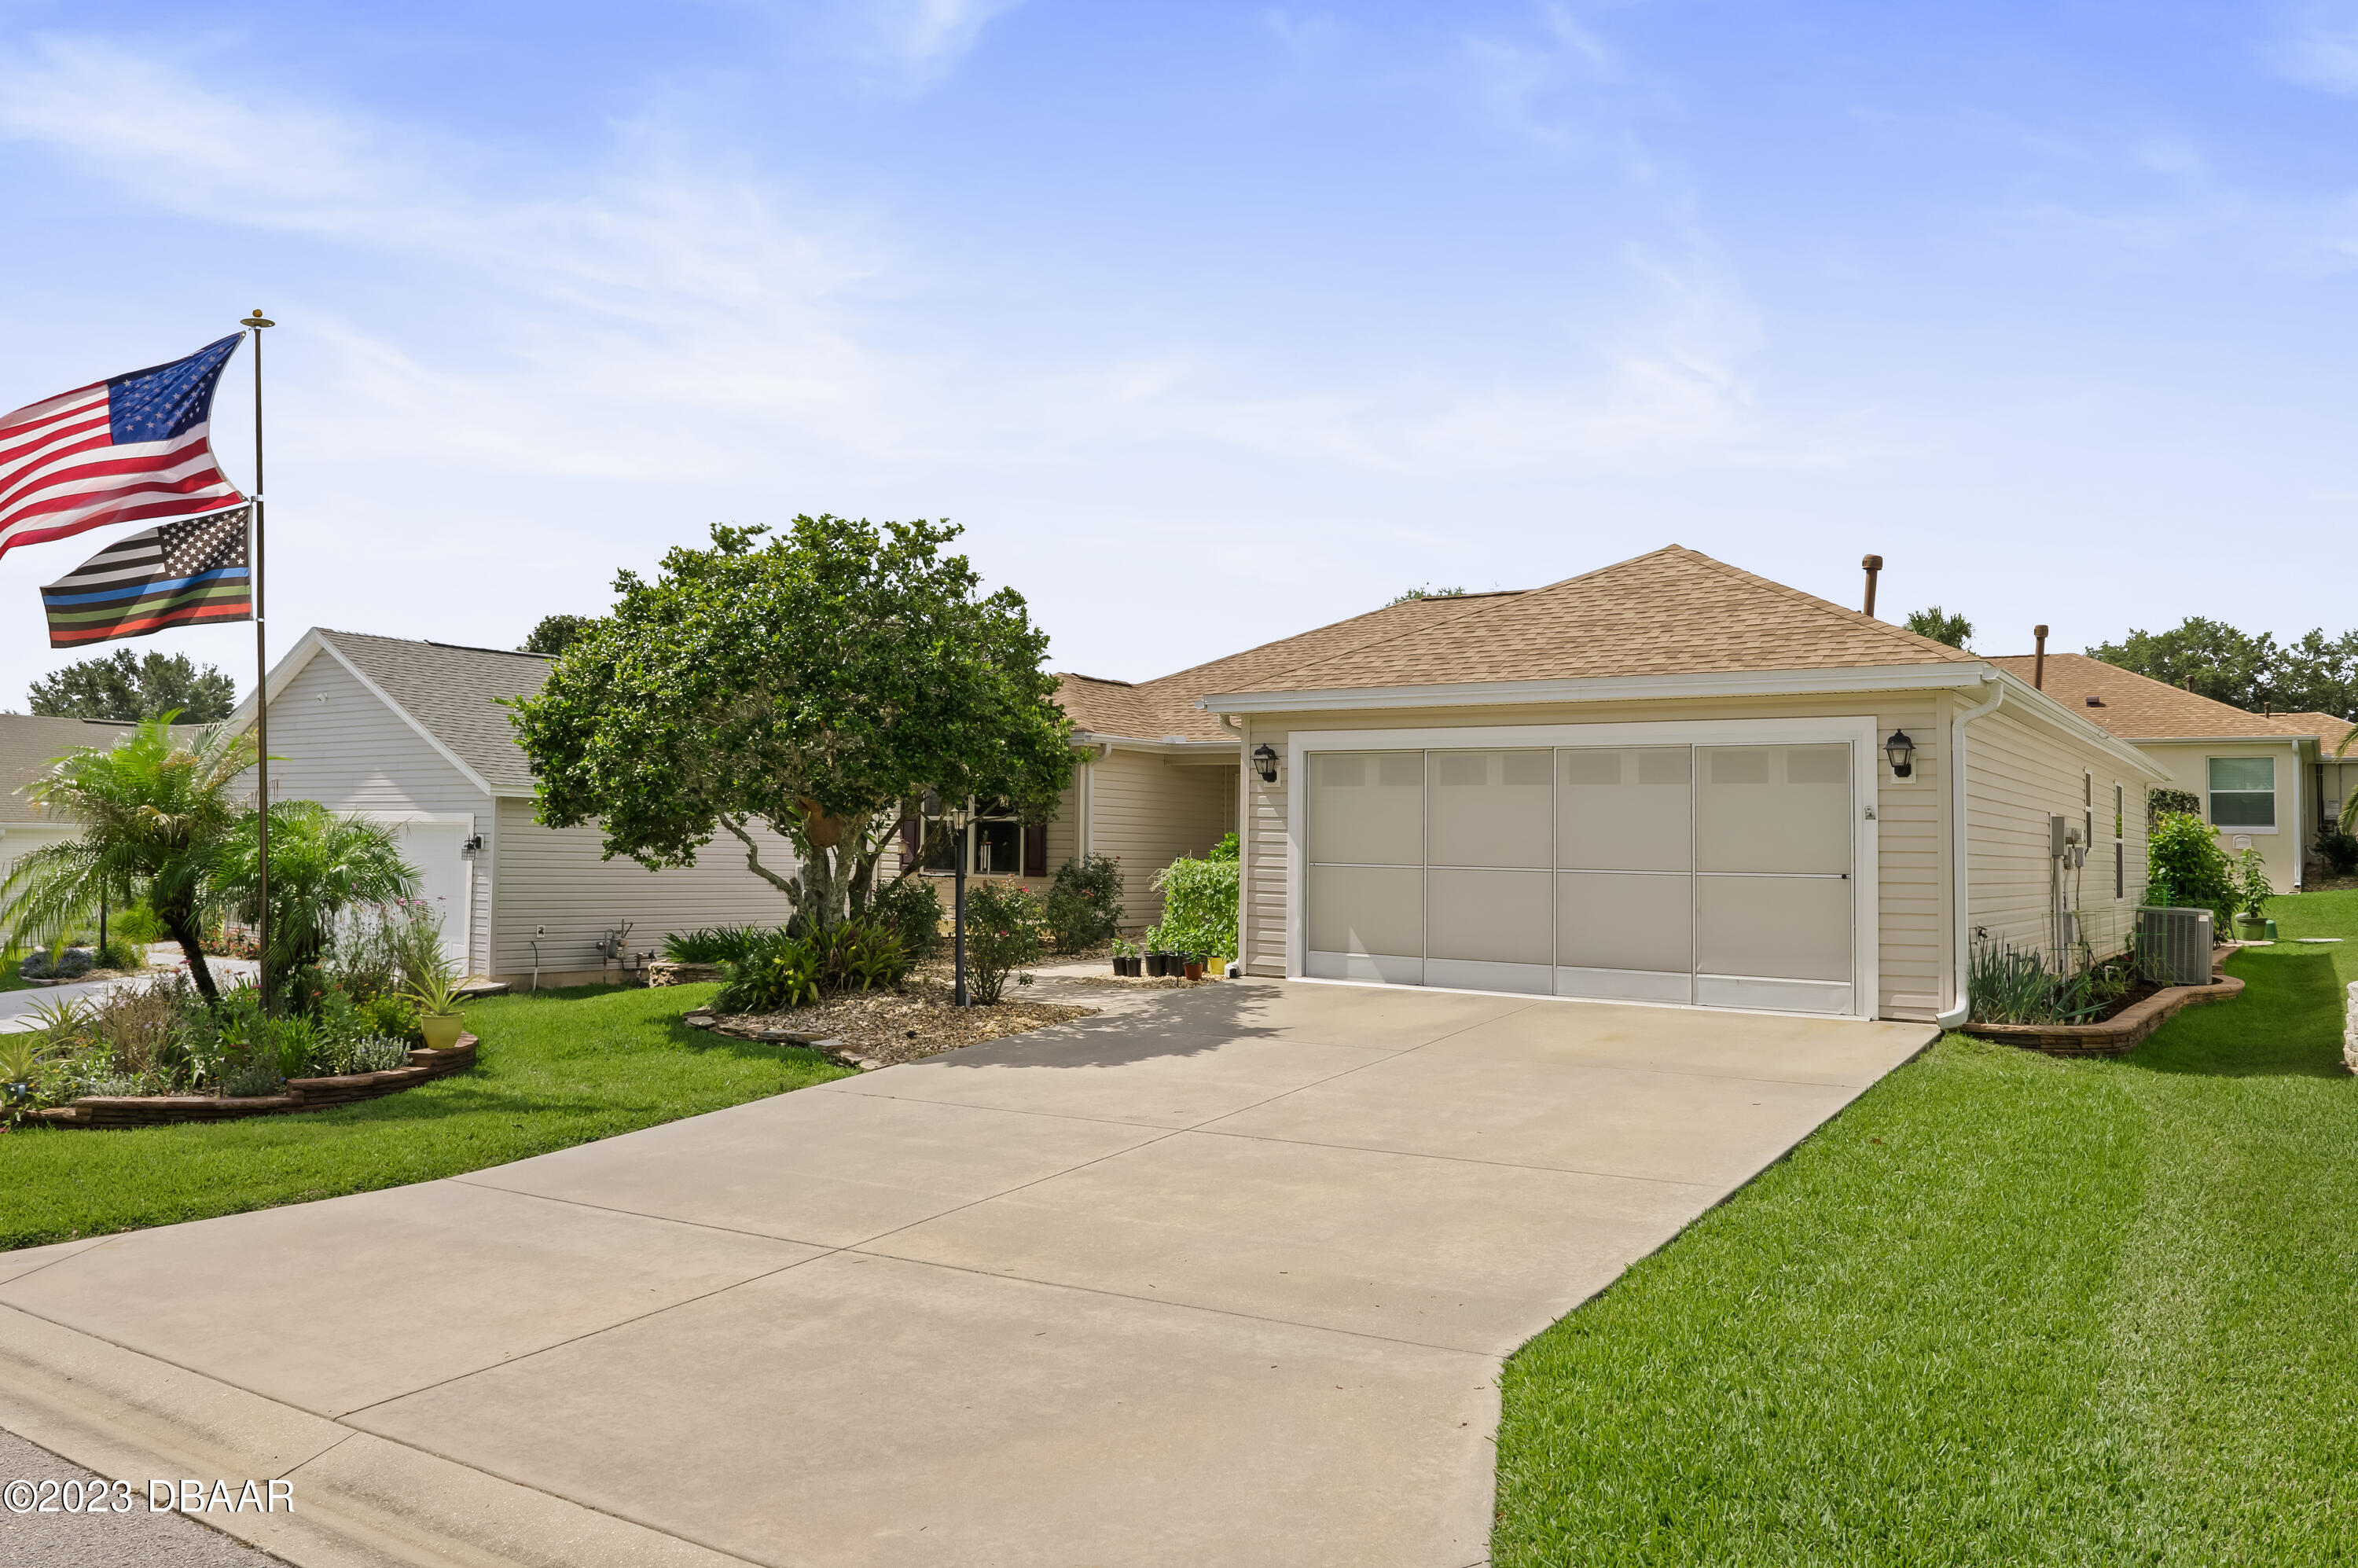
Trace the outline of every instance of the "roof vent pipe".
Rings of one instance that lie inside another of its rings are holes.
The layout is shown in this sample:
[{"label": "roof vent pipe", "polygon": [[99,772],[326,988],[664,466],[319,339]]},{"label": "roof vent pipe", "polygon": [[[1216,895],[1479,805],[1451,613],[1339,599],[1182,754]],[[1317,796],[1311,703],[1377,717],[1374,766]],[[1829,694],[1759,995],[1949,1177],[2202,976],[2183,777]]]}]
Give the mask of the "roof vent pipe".
[{"label": "roof vent pipe", "polygon": [[2043,679],[2046,653],[2045,646],[2050,629],[2044,623],[2034,627],[2035,650],[2033,684],[2035,688],[2043,690]]},{"label": "roof vent pipe", "polygon": [[1864,556],[1862,561],[1865,576],[1864,613],[1871,617],[1875,614],[1878,574],[1883,566],[1883,559],[1879,555],[1871,553]]}]

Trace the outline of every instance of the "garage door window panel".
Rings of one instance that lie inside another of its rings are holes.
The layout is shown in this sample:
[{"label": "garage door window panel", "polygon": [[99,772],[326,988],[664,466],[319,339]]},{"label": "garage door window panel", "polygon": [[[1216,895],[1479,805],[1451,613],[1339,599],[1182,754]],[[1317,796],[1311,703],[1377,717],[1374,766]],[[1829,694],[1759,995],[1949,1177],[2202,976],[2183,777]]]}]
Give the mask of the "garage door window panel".
[{"label": "garage door window panel", "polygon": [[1692,868],[1692,752],[1686,747],[1571,748],[1557,752],[1556,866],[1568,870],[1685,871]]},{"label": "garage door window panel", "polygon": [[1693,879],[1688,876],[1606,872],[1563,872],[1557,876],[1556,946],[1558,965],[1574,968],[1685,974],[1693,968]]},{"label": "garage door window panel", "polygon": [[1550,880],[1548,872],[1435,869],[1427,871],[1426,951],[1428,957],[1548,966],[1551,935]]},{"label": "garage door window panel", "polygon": [[1425,858],[1430,866],[1543,869],[1550,865],[1552,833],[1551,754],[1545,751],[1445,751],[1428,753]]},{"label": "garage door window panel", "polygon": [[1836,745],[1712,746],[1697,748],[1696,866],[1704,872],[1841,874],[1849,871],[1851,855],[1851,748]]},{"label": "garage door window panel", "polygon": [[1423,861],[1423,755],[1417,752],[1313,752],[1308,804],[1310,860],[1314,864],[1421,865]]}]

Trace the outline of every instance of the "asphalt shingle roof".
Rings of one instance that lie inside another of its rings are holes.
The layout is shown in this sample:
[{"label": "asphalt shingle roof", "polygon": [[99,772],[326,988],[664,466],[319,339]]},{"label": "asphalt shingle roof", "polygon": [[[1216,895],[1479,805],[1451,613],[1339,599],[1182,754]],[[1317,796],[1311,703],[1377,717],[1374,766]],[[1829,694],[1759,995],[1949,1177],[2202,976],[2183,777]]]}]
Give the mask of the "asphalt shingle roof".
[{"label": "asphalt shingle roof", "polygon": [[134,728],[126,723],[39,716],[0,715],[0,823],[32,823],[59,820],[43,815],[18,791],[45,774],[53,760],[76,748],[113,745]]},{"label": "asphalt shingle roof", "polygon": [[1479,601],[1428,601],[1466,607],[1327,656],[1316,657],[1213,690],[1285,691],[1745,671],[1796,670],[1973,661],[1973,655],[1675,545],[1546,587]]},{"label": "asphalt shingle roof", "polygon": [[1241,689],[1270,673],[1321,659],[1460,615],[1479,604],[1514,598],[1516,590],[1405,600],[1141,684],[1063,673],[1057,698],[1077,728],[1100,734],[1155,741],[1174,735],[1188,741],[1236,741],[1237,734],[1195,705],[1206,693]]},{"label": "asphalt shingle roof", "polygon": [[[2291,734],[2315,733],[2310,728],[2286,725],[2286,717],[2255,714],[2083,654],[2050,652],[2046,657],[2043,691],[2067,708],[2124,740],[2244,737],[2281,740]],[[2033,679],[2035,654],[1991,655],[1986,661],[2028,682]],[[2087,697],[2099,697],[2102,706],[2089,705]]]},{"label": "asphalt shingle roof", "polygon": [[426,730],[496,789],[530,790],[533,781],[527,760],[515,741],[506,710],[496,700],[537,693],[546,680],[552,662],[546,656],[318,629],[317,636],[349,661]]}]

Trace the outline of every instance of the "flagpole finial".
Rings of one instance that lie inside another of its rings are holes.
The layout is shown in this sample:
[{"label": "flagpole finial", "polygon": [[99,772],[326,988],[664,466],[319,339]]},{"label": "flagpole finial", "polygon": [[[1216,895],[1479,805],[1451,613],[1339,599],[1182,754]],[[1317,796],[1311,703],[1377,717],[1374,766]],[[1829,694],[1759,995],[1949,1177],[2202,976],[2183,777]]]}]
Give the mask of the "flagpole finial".
[{"label": "flagpole finial", "polygon": [[250,328],[258,329],[275,326],[275,322],[264,317],[262,308],[256,307],[249,317],[242,320],[239,324]]}]

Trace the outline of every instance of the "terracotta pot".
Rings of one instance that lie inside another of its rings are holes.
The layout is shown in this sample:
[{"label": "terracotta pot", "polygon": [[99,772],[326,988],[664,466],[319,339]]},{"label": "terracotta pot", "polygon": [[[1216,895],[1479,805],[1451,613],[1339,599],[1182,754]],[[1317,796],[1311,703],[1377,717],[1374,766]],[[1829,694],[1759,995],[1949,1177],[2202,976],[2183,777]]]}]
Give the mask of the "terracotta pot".
[{"label": "terracotta pot", "polygon": [[454,1047],[463,1030],[463,1013],[425,1014],[420,1017],[419,1025],[427,1047],[432,1049],[446,1050]]},{"label": "terracotta pot", "polygon": [[1199,980],[1204,978],[1205,967],[1201,961],[1191,960],[1184,965],[1184,978],[1190,980]]}]

